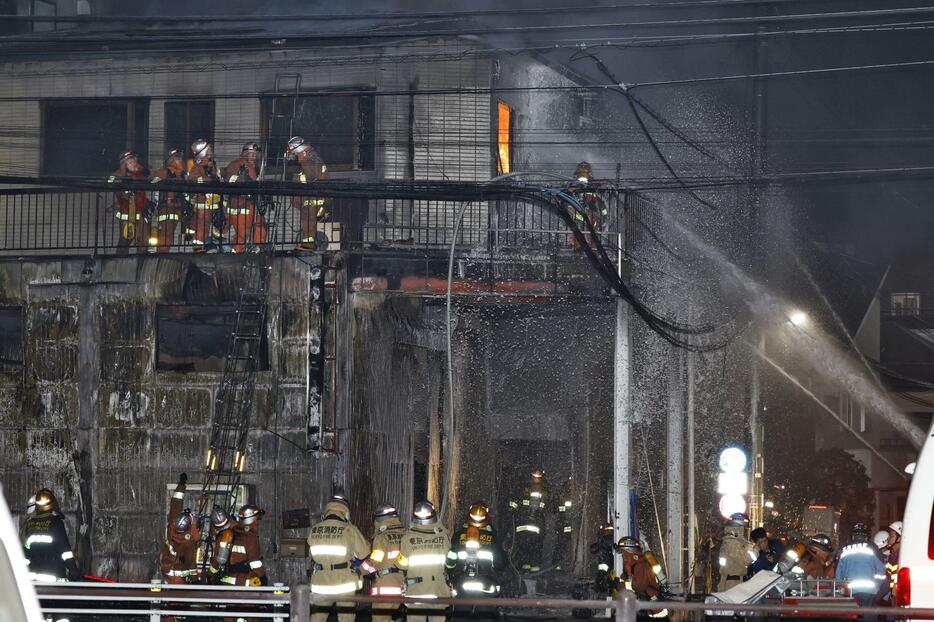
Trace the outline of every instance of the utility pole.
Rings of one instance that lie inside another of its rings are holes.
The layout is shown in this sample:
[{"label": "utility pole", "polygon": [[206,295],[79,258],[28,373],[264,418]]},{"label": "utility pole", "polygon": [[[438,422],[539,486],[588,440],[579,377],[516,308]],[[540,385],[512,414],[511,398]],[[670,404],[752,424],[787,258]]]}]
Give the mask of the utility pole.
[{"label": "utility pole", "polygon": [[686,416],[688,455],[687,463],[688,491],[688,547],[687,545],[690,578],[689,593],[694,593],[695,588],[697,551],[696,502],[695,459],[695,437],[694,433],[695,419],[695,352],[686,352],[687,393]]},{"label": "utility pole", "polygon": [[[631,439],[630,392],[630,347],[629,308],[621,297],[616,298],[616,317],[614,363],[614,472],[613,492],[614,514],[614,532],[617,538],[629,534],[631,481],[630,474]],[[619,233],[618,238],[618,274],[623,277],[623,265],[624,233]],[[617,576],[622,576],[622,556],[615,556]]]},{"label": "utility pole", "polygon": [[668,460],[667,505],[667,552],[666,561],[669,583],[674,586],[681,586],[683,566],[684,494],[683,483],[684,455],[684,375],[683,370],[684,350],[672,344],[669,348],[668,399],[668,432],[667,455]]}]

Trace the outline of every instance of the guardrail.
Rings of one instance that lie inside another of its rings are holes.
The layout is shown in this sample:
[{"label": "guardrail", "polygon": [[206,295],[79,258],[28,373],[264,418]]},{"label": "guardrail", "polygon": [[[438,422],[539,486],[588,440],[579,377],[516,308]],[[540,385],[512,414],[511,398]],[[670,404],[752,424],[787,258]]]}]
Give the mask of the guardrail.
[{"label": "guardrail", "polygon": [[[245,588],[195,585],[68,583],[37,583],[36,588],[45,613],[55,615],[98,616],[94,619],[142,620],[159,622],[168,616],[182,616],[192,620],[214,617],[308,622],[314,602],[308,585]],[[643,612],[674,611],[708,614],[783,617],[825,617],[843,619],[878,616],[900,619],[934,620],[934,608],[862,607],[833,603],[800,603],[793,605],[686,602],[639,600],[634,592],[622,591],[614,600],[588,600],[524,598],[441,598],[428,600],[415,598],[394,598],[363,596],[339,596],[340,603],[405,606],[410,614],[439,615],[438,609],[425,609],[425,605],[494,611],[515,609],[560,610],[614,610],[615,622],[636,622]]]}]

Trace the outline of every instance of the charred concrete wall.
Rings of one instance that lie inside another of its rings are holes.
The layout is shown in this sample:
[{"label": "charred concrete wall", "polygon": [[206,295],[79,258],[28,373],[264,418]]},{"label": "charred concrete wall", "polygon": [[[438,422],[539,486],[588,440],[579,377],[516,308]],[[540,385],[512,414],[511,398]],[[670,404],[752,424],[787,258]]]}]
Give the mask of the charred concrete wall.
[{"label": "charred concrete wall", "polygon": [[[220,372],[169,371],[156,367],[158,305],[212,305],[235,301],[239,271],[236,257],[213,257],[133,258],[0,263],[0,304],[22,308],[24,365],[0,375],[0,481],[13,512],[21,512],[30,494],[44,485],[54,489],[66,514],[78,560],[86,571],[126,581],[146,580],[156,575],[155,559],[164,535],[167,488],[184,470],[198,483]],[[263,529],[265,553],[275,580],[293,581],[305,575],[304,561],[277,561],[278,511],[317,504],[330,492],[335,457],[305,453],[306,375],[309,347],[319,341],[317,308],[309,304],[309,262],[282,257],[275,262],[267,328],[269,369],[259,373],[255,394],[254,431],[250,433],[246,482],[253,500],[270,511]]]}]

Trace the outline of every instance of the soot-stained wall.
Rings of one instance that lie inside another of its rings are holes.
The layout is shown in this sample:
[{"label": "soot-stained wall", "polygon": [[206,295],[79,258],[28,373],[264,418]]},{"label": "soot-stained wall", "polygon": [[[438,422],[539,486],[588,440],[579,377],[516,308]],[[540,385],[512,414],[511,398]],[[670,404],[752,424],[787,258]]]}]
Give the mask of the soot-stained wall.
[{"label": "soot-stained wall", "polygon": [[[9,261],[0,263],[0,305],[21,309],[23,322],[23,365],[0,372],[0,482],[12,510],[21,515],[30,494],[47,485],[58,494],[79,562],[85,571],[124,581],[148,580],[156,575],[155,559],[164,536],[168,488],[184,470],[194,484],[200,481],[214,399],[222,373],[157,369],[158,305],[216,305],[235,301],[240,271],[237,257],[196,257]],[[318,344],[320,323],[316,307],[309,303],[309,259],[278,258],[273,266],[267,330],[269,369],[257,375],[253,430],[249,436],[247,482],[253,500],[269,511],[262,528],[265,554],[274,580],[295,581],[305,576],[305,560],[276,560],[277,514],[284,509],[315,507],[331,492],[335,455],[308,453],[269,432],[268,428],[304,448],[308,349]]]}]

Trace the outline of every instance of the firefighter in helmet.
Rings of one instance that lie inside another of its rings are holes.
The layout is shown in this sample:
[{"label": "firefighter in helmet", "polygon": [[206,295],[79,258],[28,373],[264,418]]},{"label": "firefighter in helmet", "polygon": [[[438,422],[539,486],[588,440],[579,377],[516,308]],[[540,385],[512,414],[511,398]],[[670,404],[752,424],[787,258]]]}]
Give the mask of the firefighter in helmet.
[{"label": "firefighter in helmet", "polygon": [[[298,210],[300,215],[301,242],[298,246],[298,250],[307,251],[313,251],[317,249],[317,224],[319,220],[324,220],[328,215],[326,199],[318,197],[301,197],[297,196],[292,198],[292,207]],[[302,184],[329,179],[328,168],[314,148],[300,136],[293,136],[287,143],[287,156],[293,157],[299,162],[300,170],[294,177],[294,181]]]},{"label": "firefighter in helmet", "polygon": [[[193,205],[193,214],[191,226],[194,232],[192,238],[193,251],[197,253],[205,252],[214,237],[215,222],[219,219],[223,220],[223,209],[221,195],[215,192],[195,193],[191,195],[190,199]],[[220,174],[215,163],[213,146],[207,139],[201,138],[194,141],[191,147],[194,164],[188,174],[188,182],[196,184],[216,184],[221,182]]]},{"label": "firefighter in helmet", "polygon": [[[177,225],[184,218],[186,202],[182,193],[173,191],[153,191],[152,200],[156,207],[153,221],[150,226],[149,237],[149,246],[155,246],[159,253],[169,252],[171,246],[175,240],[175,233]],[[184,154],[179,149],[172,149],[167,153],[163,167],[153,172],[150,177],[150,182],[154,185],[164,181],[180,183],[186,179],[184,160]]]},{"label": "firefighter in helmet", "polygon": [[[147,253],[149,237],[147,224],[144,215],[147,210],[148,199],[145,192],[126,190],[114,193],[115,201],[114,208],[115,216],[120,227],[117,246],[117,253],[126,255],[131,247],[135,246],[138,253]],[[116,183],[124,181],[141,181],[146,179],[144,167],[138,155],[130,149],[120,154],[119,168],[108,177],[108,183]]]},{"label": "firefighter in helmet", "polygon": [[[583,161],[577,165],[574,174],[575,182],[569,186],[568,192],[578,200],[582,208],[580,211],[572,208],[571,216],[589,244],[593,241],[590,231],[590,227],[599,232],[605,223],[608,216],[608,209],[606,204],[600,196],[594,190],[592,186],[592,168],[589,162]],[[579,243],[576,237],[571,233],[570,238],[570,245],[575,248],[579,247]]]},{"label": "firefighter in helmet", "polygon": [[227,512],[216,504],[211,513],[211,536],[212,546],[211,557],[208,569],[211,581],[217,583],[223,578],[225,570],[229,562],[232,550],[234,535],[233,529],[235,522]]},{"label": "firefighter in helmet", "polygon": [[[431,600],[438,598],[449,598],[452,594],[445,575],[445,562],[450,543],[448,532],[440,523],[434,505],[427,501],[421,501],[415,504],[409,527],[402,538],[397,566],[405,572],[406,596],[415,599],[421,599],[426,602],[409,606],[409,612],[406,618],[408,622],[444,622],[444,605],[432,605]],[[430,615],[432,611],[437,611],[437,615]]]},{"label": "firefighter in helmet", "polygon": [[[264,219],[258,212],[255,200],[252,195],[231,195],[226,206],[226,213],[233,231],[232,243],[234,252],[244,252],[247,244],[257,245],[266,242],[266,231]],[[258,143],[250,141],[244,144],[239,157],[228,164],[222,172],[223,179],[229,184],[240,184],[258,181],[257,162],[261,149]]]},{"label": "firefighter in helmet", "polygon": [[847,582],[851,594],[858,602],[860,606],[873,606],[880,594],[888,591],[888,584],[886,570],[880,551],[869,541],[870,529],[864,522],[857,522],[852,529],[852,542],[841,549],[835,569],[835,578]]},{"label": "firefighter in helmet", "polygon": [[59,509],[58,503],[51,490],[44,488],[35,493],[35,510],[28,518],[22,530],[24,555],[29,569],[30,578],[35,581],[49,582],[75,580],[79,578],[79,573],[66,530],[63,516]]},{"label": "firefighter in helmet", "polygon": [[225,564],[217,566],[220,576],[216,579],[218,583],[239,586],[262,586],[268,583],[261,547],[258,521],[266,512],[255,505],[248,504],[241,507],[238,513],[237,519],[231,527],[230,552]]},{"label": "firefighter in helmet", "polygon": [[748,517],[741,513],[734,513],[726,522],[721,539],[717,556],[719,567],[719,576],[718,591],[725,591],[743,582],[749,564],[755,562],[758,557],[751,542],[746,538],[746,532],[749,522]]},{"label": "firefighter in helmet", "polygon": [[164,542],[159,555],[159,567],[165,583],[172,584],[183,584],[196,580],[198,573],[198,549],[200,538],[200,533],[189,509],[183,509],[185,493],[188,478],[186,473],[181,473],[170,501]]},{"label": "firefighter in helmet", "polygon": [[618,582],[614,566],[614,555],[615,547],[613,526],[610,522],[605,522],[599,527],[597,539],[590,546],[590,551],[596,563],[596,568],[594,576],[594,587],[598,595],[605,596],[611,595],[615,589]]},{"label": "firefighter in helmet", "polygon": [[543,468],[536,468],[530,474],[530,483],[524,488],[522,496],[509,502],[509,507],[513,517],[513,537],[512,550],[516,565],[521,573],[537,573],[541,570],[544,529],[548,501],[546,493]]},{"label": "firefighter in helmet", "polygon": [[[374,533],[370,554],[363,567],[371,577],[371,585],[370,592],[372,596],[402,597],[404,590],[404,577],[397,565],[401,543],[405,530],[396,507],[385,504],[377,507],[373,515]],[[376,622],[390,622],[397,605],[380,606],[374,603],[372,619]]]},{"label": "firefighter in helmet", "polygon": [[453,588],[458,596],[468,597],[499,597],[501,590],[500,574],[507,568],[508,560],[497,533],[492,524],[488,507],[482,502],[475,502],[469,507],[466,523],[453,534],[445,565]]},{"label": "firefighter in helmet", "polygon": [[[638,540],[630,536],[626,536],[619,539],[616,549],[623,555],[623,571],[622,580],[626,589],[634,592],[639,600],[652,601],[660,600],[662,595],[662,589],[653,565],[647,558]],[[667,616],[667,610],[657,610],[648,612],[648,617],[658,618]]]},{"label": "firefighter in helmet", "polygon": [[817,534],[802,543],[797,544],[787,550],[778,570],[783,574],[790,573],[802,579],[831,579],[835,577],[835,560],[833,543],[830,537],[824,534]]},{"label": "firefighter in helmet", "polygon": [[353,603],[341,602],[340,597],[354,595],[363,585],[356,570],[369,556],[370,546],[360,532],[350,521],[350,503],[343,495],[333,495],[325,506],[323,519],[312,526],[307,537],[312,565],[311,591],[316,604],[311,618],[312,622],[325,622],[333,606],[338,607],[338,622],[350,622],[355,616]]}]

